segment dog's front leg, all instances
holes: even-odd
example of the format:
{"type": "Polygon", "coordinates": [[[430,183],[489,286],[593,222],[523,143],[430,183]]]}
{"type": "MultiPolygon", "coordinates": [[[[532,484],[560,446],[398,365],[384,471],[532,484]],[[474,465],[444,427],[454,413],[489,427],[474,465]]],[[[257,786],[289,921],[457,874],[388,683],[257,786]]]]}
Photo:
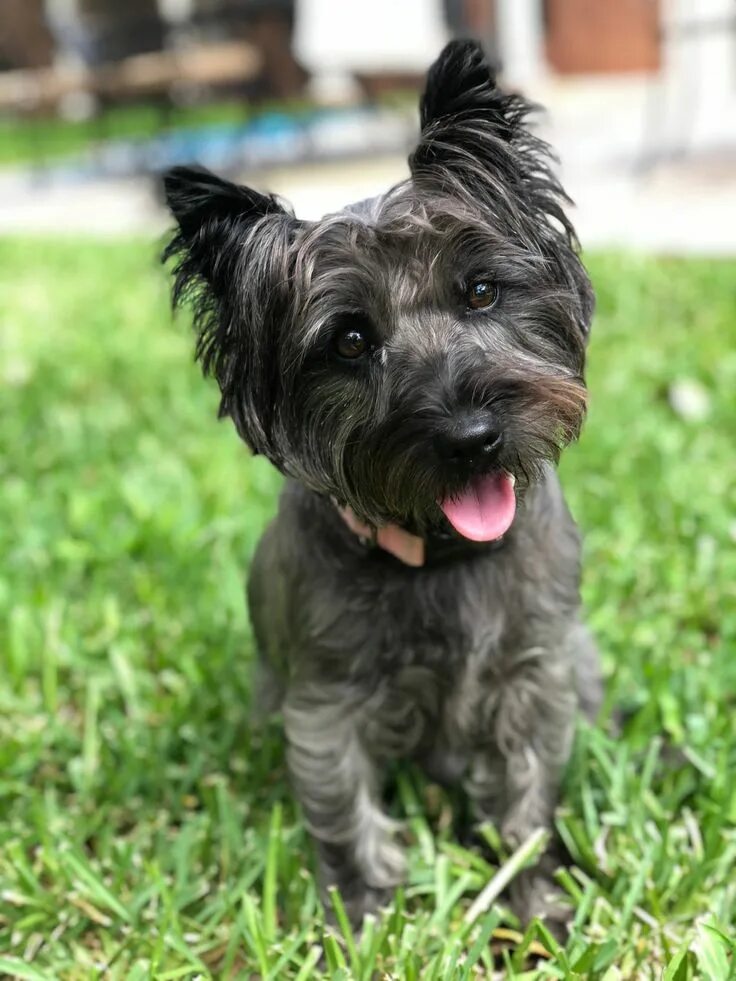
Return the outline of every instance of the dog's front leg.
{"type": "Polygon", "coordinates": [[[312,690],[304,688],[290,690],[284,705],[284,720],[288,746],[287,760],[294,787],[303,809],[307,826],[317,845],[320,881],[323,889],[333,885],[338,886],[352,922],[359,924],[365,914],[378,906],[387,890],[399,883],[404,878],[405,862],[402,849],[392,840],[396,825],[380,808],[381,774],[362,739],[363,723],[361,708],[343,692],[314,686],[312,690]]]}
{"type": "MultiPolygon", "coordinates": [[[[569,757],[574,731],[577,700],[574,677],[567,654],[534,648],[520,656],[509,674],[489,696],[490,740],[475,754],[466,786],[479,818],[497,821],[503,839],[511,846],[519,845],[538,828],[551,828],[562,772],[569,757]]],[[[554,923],[566,919],[566,910],[559,904],[560,894],[550,878],[556,862],[548,852],[535,867],[524,872],[513,881],[509,894],[515,911],[524,921],[534,916],[543,916],[554,923]]]]}

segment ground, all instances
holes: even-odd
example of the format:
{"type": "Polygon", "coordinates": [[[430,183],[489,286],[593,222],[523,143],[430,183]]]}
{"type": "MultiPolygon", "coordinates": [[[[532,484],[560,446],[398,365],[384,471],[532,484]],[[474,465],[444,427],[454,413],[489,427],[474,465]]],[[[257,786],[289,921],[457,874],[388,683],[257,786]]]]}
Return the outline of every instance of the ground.
{"type": "MultiPolygon", "coordinates": [[[[360,938],[325,933],[311,872],[313,856],[286,782],[277,727],[248,725],[250,639],[241,590],[247,560],[272,509],[279,480],[265,462],[250,458],[229,424],[215,422],[216,392],[198,376],[185,319],[170,319],[165,284],[149,242],[6,241],[0,245],[0,974],[29,979],[320,978],[442,979],[483,977],[724,979],[736,975],[736,782],[736,498],[734,459],[736,424],[736,263],[589,255],[600,302],[590,353],[591,411],[583,438],[567,455],[561,470],[571,506],[586,536],[584,604],[604,654],[609,693],[601,725],[580,730],[556,822],[571,859],[559,878],[575,911],[571,940],[561,948],[536,924],[523,934],[501,905],[464,922],[472,902],[499,868],[456,844],[448,801],[410,772],[400,778],[396,812],[409,816],[411,880],[382,920],[369,923],[360,938]],[[673,410],[670,386],[683,381],[701,386],[695,408],[673,410]],[[624,717],[620,736],[610,722],[614,706],[624,717]]],[[[500,856],[502,877],[516,867],[500,856]]]]}

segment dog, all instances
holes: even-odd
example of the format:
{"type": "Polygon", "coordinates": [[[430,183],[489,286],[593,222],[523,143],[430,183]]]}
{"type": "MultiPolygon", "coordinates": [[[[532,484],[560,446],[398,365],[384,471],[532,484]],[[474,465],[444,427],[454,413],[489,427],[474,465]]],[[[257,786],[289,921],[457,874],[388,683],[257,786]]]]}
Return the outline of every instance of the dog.
{"type": "MultiPolygon", "coordinates": [[[[549,149],[529,128],[530,103],[500,89],[479,44],[454,40],[430,68],[420,103],[421,131],[408,178],[382,195],[316,221],[299,221],[280,200],[195,168],[174,168],[164,178],[167,202],[178,225],[165,254],[174,261],[174,305],[192,301],[200,364],[220,383],[220,416],[229,416],[248,447],[268,458],[286,477],[277,515],[258,545],[249,576],[248,599],[259,664],[259,704],[270,698],[282,711],[289,773],[317,852],[322,886],[338,886],[351,919],[359,924],[405,876],[405,858],[381,799],[386,769],[394,760],[414,760],[436,780],[462,787],[475,819],[493,821],[508,845],[518,845],[538,828],[550,828],[579,709],[593,718],[603,697],[597,650],[580,617],[580,543],[554,468],[562,449],[578,436],[586,411],[585,352],[595,302],[549,149]]],[[[510,903],[521,918],[560,916],[549,855],[511,884],[510,903]]]]}

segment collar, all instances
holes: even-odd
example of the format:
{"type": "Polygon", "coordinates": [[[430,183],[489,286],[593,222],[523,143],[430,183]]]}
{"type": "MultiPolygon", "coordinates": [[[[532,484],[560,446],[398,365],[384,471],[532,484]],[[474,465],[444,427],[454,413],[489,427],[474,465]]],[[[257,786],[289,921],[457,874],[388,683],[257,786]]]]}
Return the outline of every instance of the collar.
{"type": "Polygon", "coordinates": [[[357,538],[361,545],[367,548],[378,548],[391,555],[403,564],[415,568],[443,563],[451,560],[465,558],[502,549],[506,541],[504,538],[488,542],[476,542],[447,535],[437,535],[426,539],[415,535],[395,524],[388,524],[376,527],[360,520],[349,506],[341,504],[333,498],[332,502],[345,525],[357,538]]]}
{"type": "Polygon", "coordinates": [[[355,534],[364,545],[373,544],[392,555],[404,564],[413,567],[420,567],[425,564],[426,554],[425,541],[418,536],[414,535],[395,524],[389,524],[376,528],[360,520],[349,506],[336,504],[337,509],[340,516],[351,532],[355,534]]]}

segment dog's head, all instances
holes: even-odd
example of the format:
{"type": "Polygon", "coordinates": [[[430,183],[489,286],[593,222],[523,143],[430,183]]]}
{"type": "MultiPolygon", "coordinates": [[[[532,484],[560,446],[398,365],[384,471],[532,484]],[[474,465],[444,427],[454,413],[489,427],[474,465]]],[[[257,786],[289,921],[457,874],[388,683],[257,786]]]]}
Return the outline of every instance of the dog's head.
{"type": "Polygon", "coordinates": [[[193,299],[198,337],[197,355],[221,386],[221,414],[231,416],[242,438],[285,472],[317,491],[348,503],[357,515],[375,524],[394,522],[424,530],[447,517],[461,534],[478,540],[499,537],[511,523],[517,496],[579,431],[585,411],[584,356],[593,303],[589,281],[578,258],[573,230],[564,212],[565,195],[552,172],[548,147],[527,130],[528,103],[499,90],[478,44],[453,41],[430,70],[421,104],[421,139],[410,159],[410,177],[383,196],[312,223],[298,220],[277,200],[195,169],[176,168],[165,177],[167,201],[180,227],[166,253],[176,258],[174,301],[193,299]]]}

